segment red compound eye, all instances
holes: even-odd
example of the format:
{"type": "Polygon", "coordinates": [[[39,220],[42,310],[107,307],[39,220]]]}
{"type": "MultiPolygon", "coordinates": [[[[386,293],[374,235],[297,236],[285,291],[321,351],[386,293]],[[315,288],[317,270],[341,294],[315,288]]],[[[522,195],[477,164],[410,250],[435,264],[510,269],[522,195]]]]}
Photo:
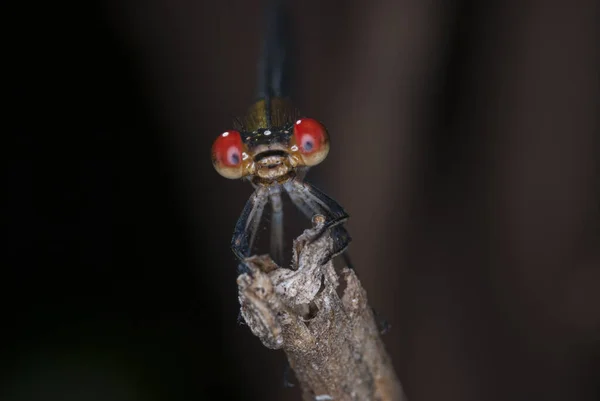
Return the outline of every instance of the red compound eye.
{"type": "Polygon", "coordinates": [[[294,125],[294,137],[297,148],[305,165],[309,166],[313,166],[324,160],[328,153],[329,149],[329,137],[326,129],[319,121],[309,118],[303,118],[296,121],[294,125]]]}
{"type": "Polygon", "coordinates": [[[243,156],[243,145],[240,133],[237,131],[230,130],[225,132],[218,137],[213,144],[212,149],[212,159],[214,167],[218,173],[227,178],[234,179],[241,178],[243,175],[243,168],[242,164],[243,156]]]}

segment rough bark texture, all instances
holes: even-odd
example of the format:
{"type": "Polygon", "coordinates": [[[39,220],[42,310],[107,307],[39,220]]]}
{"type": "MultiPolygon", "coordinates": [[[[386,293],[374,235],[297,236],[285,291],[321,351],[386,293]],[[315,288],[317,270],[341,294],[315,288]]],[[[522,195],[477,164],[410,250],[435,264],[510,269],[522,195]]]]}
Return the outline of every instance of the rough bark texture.
{"type": "Polygon", "coordinates": [[[332,246],[332,239],[329,233],[318,237],[323,221],[317,221],[314,228],[307,230],[294,241],[293,269],[280,268],[267,256],[254,256],[246,260],[252,274],[243,274],[238,277],[239,297],[242,315],[251,330],[268,348],[284,350],[301,386],[304,400],[405,400],[403,392],[383,343],[364,289],[353,270],[344,267],[340,275],[336,272],[332,261],[328,261],[332,246]]]}

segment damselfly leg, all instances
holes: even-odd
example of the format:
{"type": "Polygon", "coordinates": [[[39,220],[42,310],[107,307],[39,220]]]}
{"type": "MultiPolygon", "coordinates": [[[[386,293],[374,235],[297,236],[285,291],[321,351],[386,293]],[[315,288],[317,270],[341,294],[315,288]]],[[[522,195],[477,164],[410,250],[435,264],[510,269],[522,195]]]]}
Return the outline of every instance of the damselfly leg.
{"type": "Polygon", "coordinates": [[[351,239],[343,225],[349,216],[341,206],[334,200],[311,184],[307,182],[296,179],[284,183],[284,186],[292,201],[307,217],[311,219],[317,215],[321,215],[326,219],[321,234],[331,229],[331,236],[334,241],[332,252],[322,263],[326,263],[330,259],[345,251],[348,246],[351,239]]]}
{"type": "Polygon", "coordinates": [[[237,258],[242,260],[249,256],[257,232],[260,224],[264,208],[268,200],[269,192],[269,187],[258,187],[248,200],[236,224],[231,244],[232,249],[237,258]]]}
{"type": "Polygon", "coordinates": [[[337,255],[345,251],[351,239],[343,225],[349,216],[338,203],[309,183],[293,178],[279,186],[279,184],[268,187],[258,187],[248,201],[236,225],[232,242],[233,252],[242,260],[250,255],[266,202],[270,202],[273,210],[271,238],[271,257],[280,265],[283,258],[283,233],[282,188],[287,193],[294,204],[310,219],[317,215],[323,216],[325,222],[319,236],[331,229],[331,236],[334,241],[331,254],[324,256],[323,264],[337,255]]]}
{"type": "Polygon", "coordinates": [[[283,249],[284,245],[283,226],[283,204],[281,194],[281,186],[277,185],[273,190],[269,197],[272,211],[271,216],[271,258],[281,267],[283,263],[283,249]]]}

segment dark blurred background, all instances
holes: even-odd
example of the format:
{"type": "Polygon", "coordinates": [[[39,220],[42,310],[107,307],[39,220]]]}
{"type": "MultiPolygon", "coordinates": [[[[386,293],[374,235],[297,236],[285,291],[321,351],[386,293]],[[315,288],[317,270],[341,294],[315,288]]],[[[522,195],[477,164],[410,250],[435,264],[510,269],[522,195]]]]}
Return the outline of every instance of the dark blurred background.
{"type": "MultiPolygon", "coordinates": [[[[350,212],[351,254],[374,308],[393,325],[385,340],[409,400],[600,400],[600,275],[599,6],[597,1],[303,1],[293,3],[297,40],[297,104],[304,114],[325,121],[333,138],[330,158],[308,176],[350,212]]],[[[233,226],[251,190],[249,185],[219,177],[209,159],[210,143],[252,104],[262,25],[261,1],[108,0],[103,2],[22,2],[5,5],[3,63],[5,70],[3,214],[4,246],[0,283],[3,309],[0,400],[197,400],[202,399],[299,400],[298,389],[283,389],[284,357],[280,351],[266,350],[245,326],[237,325],[236,262],[228,246],[233,226]]]]}

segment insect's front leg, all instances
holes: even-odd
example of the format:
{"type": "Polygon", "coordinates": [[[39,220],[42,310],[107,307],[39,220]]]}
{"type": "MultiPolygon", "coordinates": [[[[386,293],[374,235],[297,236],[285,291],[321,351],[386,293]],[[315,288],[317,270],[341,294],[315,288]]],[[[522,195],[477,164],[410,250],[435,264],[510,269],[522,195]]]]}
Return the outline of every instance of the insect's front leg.
{"type": "Polygon", "coordinates": [[[329,230],[331,231],[331,237],[334,242],[331,254],[322,262],[325,263],[330,259],[345,251],[351,240],[351,238],[343,225],[349,216],[341,206],[334,200],[310,184],[295,179],[283,184],[292,201],[307,217],[311,219],[316,215],[322,215],[326,220],[320,232],[315,238],[319,237],[324,233],[329,230]]]}
{"type": "Polygon", "coordinates": [[[243,262],[246,257],[250,256],[256,233],[258,229],[264,208],[268,200],[268,189],[264,187],[258,187],[248,200],[236,224],[231,243],[232,252],[243,262]]]}

